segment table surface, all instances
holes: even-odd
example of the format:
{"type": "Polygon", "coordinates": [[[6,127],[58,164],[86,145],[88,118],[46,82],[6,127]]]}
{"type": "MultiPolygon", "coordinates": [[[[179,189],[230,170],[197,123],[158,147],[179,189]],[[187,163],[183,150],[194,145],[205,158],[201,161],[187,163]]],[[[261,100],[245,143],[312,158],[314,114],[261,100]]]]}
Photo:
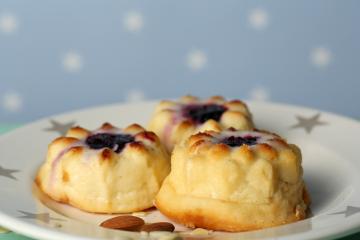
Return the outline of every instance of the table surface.
{"type": "MultiPolygon", "coordinates": [[[[30,240],[32,239],[15,233],[8,230],[4,229],[0,227],[0,240],[30,240]]],[[[17,124],[0,124],[0,134],[10,131],[20,126],[17,124]]],[[[356,240],[360,239],[360,232],[357,233],[340,239],[343,240],[356,240]]]]}

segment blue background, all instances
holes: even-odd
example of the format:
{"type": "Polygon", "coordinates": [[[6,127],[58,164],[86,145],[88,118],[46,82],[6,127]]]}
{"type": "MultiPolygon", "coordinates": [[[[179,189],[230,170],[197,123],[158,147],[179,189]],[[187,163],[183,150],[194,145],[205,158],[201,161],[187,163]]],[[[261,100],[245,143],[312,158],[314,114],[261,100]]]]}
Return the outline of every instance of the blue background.
{"type": "Polygon", "coordinates": [[[26,122],[52,114],[90,106],[131,100],[169,98],[177,97],[189,93],[203,97],[216,94],[239,98],[281,102],[308,106],[360,118],[360,84],[360,1],[331,1],[327,0],[313,1],[230,1],[165,1],[107,1],[71,0],[55,1],[1,0],[0,5],[0,18],[8,14],[16,18],[16,28],[11,32],[0,31],[0,101],[0,122],[26,122]],[[64,68],[62,60],[68,52],[74,52],[80,56],[82,66],[73,71],[64,68]],[[140,14],[143,25],[135,30],[129,30],[124,21],[131,11],[140,14]],[[197,68],[188,67],[187,57],[194,51],[201,51],[207,60],[197,68]],[[318,48],[325,49],[328,54],[325,63],[315,64],[311,57],[318,48]],[[266,19],[260,27],[251,23],[251,15],[258,8],[266,19]],[[7,107],[5,97],[15,93],[18,99],[16,107],[7,107]]]}

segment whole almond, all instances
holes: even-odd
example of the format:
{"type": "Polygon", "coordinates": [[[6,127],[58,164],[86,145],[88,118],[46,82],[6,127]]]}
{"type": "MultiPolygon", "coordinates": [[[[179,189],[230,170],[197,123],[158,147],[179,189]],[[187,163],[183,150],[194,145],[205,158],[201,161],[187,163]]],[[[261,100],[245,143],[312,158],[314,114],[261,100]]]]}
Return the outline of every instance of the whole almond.
{"type": "Polygon", "coordinates": [[[141,228],[141,231],[149,232],[156,231],[164,231],[173,232],[175,228],[173,224],[166,222],[157,222],[155,223],[143,225],[141,228]]]}
{"type": "Polygon", "coordinates": [[[138,217],[132,216],[119,216],[117,217],[111,218],[101,223],[100,226],[104,227],[105,228],[117,229],[131,231],[135,231],[145,224],[144,220],[138,217]]]}

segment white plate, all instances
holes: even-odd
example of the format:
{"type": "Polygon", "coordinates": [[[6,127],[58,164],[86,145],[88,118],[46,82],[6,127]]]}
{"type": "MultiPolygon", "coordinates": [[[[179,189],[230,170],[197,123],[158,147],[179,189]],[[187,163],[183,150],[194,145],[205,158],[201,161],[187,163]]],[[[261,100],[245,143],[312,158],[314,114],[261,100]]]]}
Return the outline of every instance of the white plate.
{"type": "MultiPolygon", "coordinates": [[[[352,120],[332,114],[306,108],[278,104],[262,103],[248,103],[258,128],[273,131],[284,137],[290,142],[299,145],[303,153],[304,176],[312,198],[311,208],[313,216],[305,220],[295,223],[267,229],[242,233],[232,233],[210,232],[208,237],[216,239],[318,239],[343,236],[360,230],[360,162],[358,152],[359,148],[360,124],[352,120]]],[[[83,239],[136,239],[142,237],[137,233],[109,230],[97,226],[98,224],[109,216],[85,213],[71,207],[56,203],[40,196],[33,186],[33,180],[37,169],[44,159],[48,143],[60,134],[56,130],[62,130],[67,127],[57,126],[56,123],[65,124],[73,121],[86,128],[95,129],[106,121],[118,126],[123,126],[135,122],[146,124],[156,102],[145,102],[136,104],[114,105],[73,112],[38,121],[0,137],[0,225],[25,235],[40,239],[76,240],[83,239]],[[47,131],[54,124],[56,125],[54,130],[47,131]]],[[[146,221],[154,221],[162,218],[160,212],[155,211],[145,217],[146,221]]],[[[185,230],[178,225],[178,230],[185,230]]],[[[146,238],[145,234],[142,239],[146,238]]]]}

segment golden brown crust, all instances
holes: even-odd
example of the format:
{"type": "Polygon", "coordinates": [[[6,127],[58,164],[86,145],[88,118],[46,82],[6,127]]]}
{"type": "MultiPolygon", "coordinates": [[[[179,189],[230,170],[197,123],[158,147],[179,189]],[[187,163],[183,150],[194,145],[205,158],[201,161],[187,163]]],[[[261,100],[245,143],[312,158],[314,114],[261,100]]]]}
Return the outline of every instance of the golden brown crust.
{"type": "Polygon", "coordinates": [[[202,100],[193,96],[188,95],[181,98],[177,101],[161,101],[156,108],[152,118],[148,125],[148,129],[155,132],[160,138],[160,139],[166,146],[169,152],[171,152],[175,144],[176,144],[187,138],[193,134],[198,132],[202,132],[207,130],[220,131],[231,127],[243,130],[249,130],[253,128],[253,124],[251,114],[245,104],[239,100],[234,100],[226,101],[222,96],[215,96],[202,100]],[[219,120],[215,120],[211,118],[202,123],[199,123],[185,116],[183,112],[186,107],[190,105],[206,105],[208,104],[214,104],[225,107],[225,110],[219,120]]]}
{"type": "Polygon", "coordinates": [[[107,122],[106,122],[99,128],[105,130],[110,130],[114,128],[115,127],[111,124],[107,122]]]}
{"type": "Polygon", "coordinates": [[[210,96],[209,101],[214,102],[224,102],[225,100],[225,98],[219,95],[216,95],[211,97],[210,96]]]}
{"type": "Polygon", "coordinates": [[[153,200],[160,187],[162,182],[170,170],[169,156],[154,133],[145,131],[139,124],[133,124],[122,130],[106,122],[98,129],[92,132],[80,127],[70,129],[67,136],[55,139],[49,146],[46,160],[37,173],[35,181],[41,190],[54,200],[72,205],[78,208],[89,212],[106,213],[124,213],[143,210],[153,206],[153,200]],[[126,143],[120,152],[116,147],[112,149],[105,147],[99,149],[90,147],[87,142],[87,136],[102,133],[132,135],[135,141],[126,143]]]}
{"type": "Polygon", "coordinates": [[[284,224],[302,219],[306,216],[306,210],[309,203],[308,197],[302,177],[301,152],[295,145],[288,144],[281,139],[277,135],[262,131],[230,131],[214,132],[210,131],[193,135],[187,140],[176,145],[171,158],[172,168],[170,173],[164,182],[156,198],[156,205],[163,214],[176,221],[190,227],[199,227],[213,230],[230,231],[246,231],[284,224]]]}
{"type": "Polygon", "coordinates": [[[212,156],[216,160],[221,160],[228,155],[229,155],[231,150],[229,146],[223,143],[213,145],[208,151],[208,154],[212,156]]]}
{"type": "Polygon", "coordinates": [[[181,102],[190,103],[199,101],[199,98],[195,96],[190,95],[186,95],[180,98],[180,100],[181,102]]]}
{"type": "Polygon", "coordinates": [[[65,183],[69,182],[69,175],[64,169],[62,176],[62,181],[65,183]]]}
{"type": "Polygon", "coordinates": [[[275,213],[280,212],[281,205],[274,204],[272,207],[257,205],[250,206],[245,204],[239,204],[217,200],[204,199],[183,195],[176,194],[169,185],[165,185],[165,189],[162,188],[156,198],[155,203],[156,207],[166,216],[175,221],[191,228],[203,228],[212,230],[233,232],[237,232],[255,230],[295,222],[303,219],[307,216],[304,214],[297,216],[294,210],[293,214],[285,219],[275,213]],[[257,215],[257,220],[259,215],[263,215],[263,219],[268,219],[265,221],[251,221],[252,216],[248,214],[257,215]],[[275,216],[269,222],[268,218],[269,215],[275,216]],[[246,210],[242,214],[240,210],[245,208],[246,210]],[[170,199],[166,199],[167,197],[171,198],[171,204],[169,204],[170,199]],[[166,191],[169,196],[163,193],[166,191]]]}
{"type": "Polygon", "coordinates": [[[103,149],[101,153],[101,159],[104,160],[110,160],[112,157],[112,152],[111,150],[106,148],[107,149],[103,149]]]}
{"type": "Polygon", "coordinates": [[[156,143],[159,143],[159,140],[155,133],[147,131],[142,131],[144,132],[141,132],[135,135],[135,138],[139,138],[143,140],[145,140],[156,143]]]}
{"type": "Polygon", "coordinates": [[[145,145],[141,142],[133,142],[129,144],[128,147],[132,149],[131,150],[139,152],[142,154],[146,154],[147,153],[147,149],[145,145]]]}
{"type": "Polygon", "coordinates": [[[71,137],[76,138],[78,139],[87,137],[90,133],[89,131],[79,126],[75,126],[77,127],[74,127],[68,130],[67,134],[66,132],[66,137],[71,137]]]}
{"type": "Polygon", "coordinates": [[[141,132],[143,132],[146,130],[143,127],[138,124],[132,124],[130,125],[124,129],[124,132],[132,134],[134,134],[134,135],[141,132]]]}
{"type": "Polygon", "coordinates": [[[69,145],[73,143],[78,141],[79,139],[72,137],[59,137],[57,138],[51,142],[49,146],[51,147],[51,146],[60,144],[65,145],[69,145]]]}
{"type": "Polygon", "coordinates": [[[277,158],[277,152],[273,147],[266,143],[262,143],[264,144],[259,144],[256,146],[258,150],[257,152],[259,157],[263,158],[267,160],[273,160],[277,158]]]}

